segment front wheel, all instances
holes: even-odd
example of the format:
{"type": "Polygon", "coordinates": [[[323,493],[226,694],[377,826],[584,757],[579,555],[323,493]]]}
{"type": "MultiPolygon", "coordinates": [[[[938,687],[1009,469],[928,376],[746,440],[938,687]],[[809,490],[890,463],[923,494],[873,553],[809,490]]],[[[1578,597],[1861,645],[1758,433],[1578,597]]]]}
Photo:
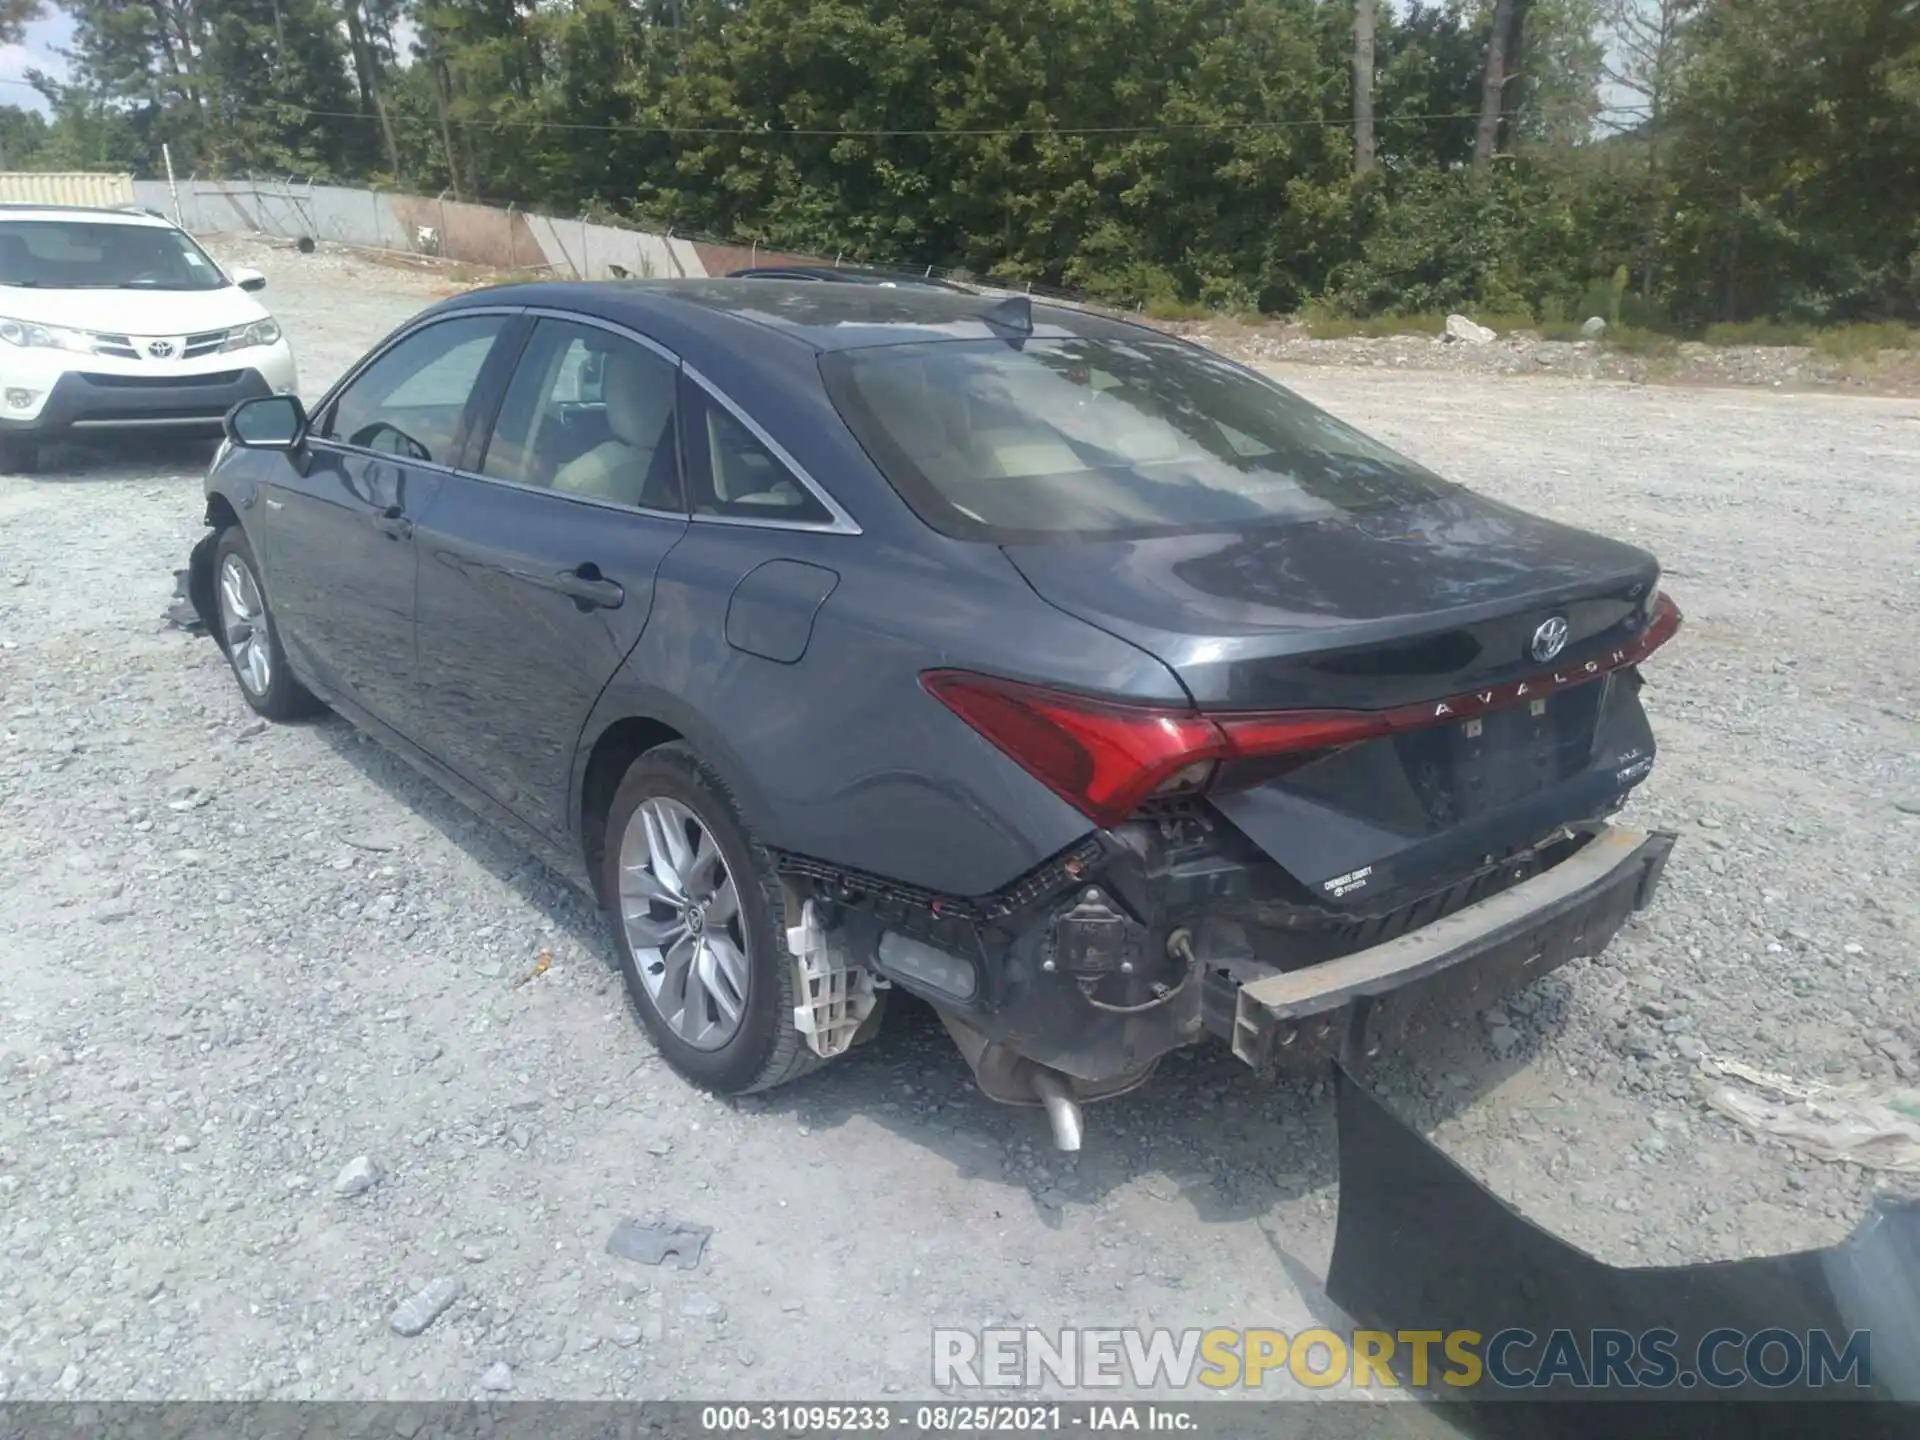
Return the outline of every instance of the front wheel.
{"type": "Polygon", "coordinates": [[[723,781],[684,744],[674,743],[646,752],[631,766],[610,807],[602,891],[612,912],[621,968],[630,999],[663,1057],[681,1076],[717,1094],[740,1094],[772,1088],[802,1075],[820,1062],[794,1025],[794,962],[785,942],[786,903],[769,856],[748,831],[723,781]]]}
{"type": "Polygon", "coordinates": [[[294,678],[265,597],[256,562],[243,532],[236,525],[221,532],[213,554],[214,586],[222,646],[247,704],[264,717],[281,722],[317,712],[320,703],[294,678]]]}
{"type": "Polygon", "coordinates": [[[0,474],[32,475],[38,473],[40,456],[39,445],[34,441],[9,437],[0,438],[0,474]]]}

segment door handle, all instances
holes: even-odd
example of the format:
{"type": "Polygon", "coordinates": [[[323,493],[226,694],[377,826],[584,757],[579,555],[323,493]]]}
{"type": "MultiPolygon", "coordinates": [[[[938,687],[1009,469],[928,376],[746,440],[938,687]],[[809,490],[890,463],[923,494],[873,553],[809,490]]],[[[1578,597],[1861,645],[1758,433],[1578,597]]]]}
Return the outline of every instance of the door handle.
{"type": "Polygon", "coordinates": [[[569,571],[562,571],[555,575],[550,583],[552,588],[572,598],[583,610],[619,608],[623,603],[625,594],[622,586],[604,577],[594,564],[587,562],[569,571]]]}
{"type": "Polygon", "coordinates": [[[391,538],[400,539],[410,538],[414,530],[414,525],[404,514],[400,506],[392,505],[370,518],[374,527],[391,538]]]}

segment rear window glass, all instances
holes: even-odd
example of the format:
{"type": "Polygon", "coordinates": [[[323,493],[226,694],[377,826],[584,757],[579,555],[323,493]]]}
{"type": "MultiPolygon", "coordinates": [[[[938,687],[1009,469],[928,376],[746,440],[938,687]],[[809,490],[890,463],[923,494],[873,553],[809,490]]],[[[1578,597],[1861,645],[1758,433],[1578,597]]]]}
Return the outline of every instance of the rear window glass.
{"type": "Polygon", "coordinates": [[[836,406],[881,470],[927,523],[947,534],[1000,541],[1138,535],[1313,519],[1421,503],[1453,488],[1430,472],[1282,389],[1198,349],[1171,341],[1074,339],[953,341],[843,350],[822,357],[823,376],[836,406]]]}

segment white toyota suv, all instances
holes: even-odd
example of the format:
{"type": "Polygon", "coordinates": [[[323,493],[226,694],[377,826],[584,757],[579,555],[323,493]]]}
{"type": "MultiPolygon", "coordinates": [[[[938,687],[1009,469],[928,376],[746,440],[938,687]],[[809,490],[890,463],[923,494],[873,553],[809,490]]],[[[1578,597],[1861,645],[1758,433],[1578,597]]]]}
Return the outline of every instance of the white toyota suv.
{"type": "Polygon", "coordinates": [[[162,428],[215,431],[228,410],[242,399],[297,390],[296,362],[279,326],[253,295],[267,283],[260,273],[238,268],[229,276],[182,229],[147,211],[0,204],[0,471],[32,472],[42,444],[64,436],[162,428]]]}

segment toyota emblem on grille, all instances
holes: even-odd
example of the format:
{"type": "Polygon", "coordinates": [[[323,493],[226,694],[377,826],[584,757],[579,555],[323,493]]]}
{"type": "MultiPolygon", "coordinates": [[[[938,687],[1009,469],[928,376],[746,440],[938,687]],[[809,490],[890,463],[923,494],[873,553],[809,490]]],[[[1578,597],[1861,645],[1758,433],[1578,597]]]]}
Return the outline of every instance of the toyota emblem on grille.
{"type": "Polygon", "coordinates": [[[1569,625],[1564,617],[1555,616],[1542,623],[1533,634],[1530,646],[1530,652],[1533,659],[1541,663],[1550,662],[1563,650],[1569,637],[1569,625]]]}
{"type": "Polygon", "coordinates": [[[149,343],[147,349],[151,357],[161,359],[169,358],[173,355],[175,347],[171,341],[163,340],[157,340],[149,343]]]}

